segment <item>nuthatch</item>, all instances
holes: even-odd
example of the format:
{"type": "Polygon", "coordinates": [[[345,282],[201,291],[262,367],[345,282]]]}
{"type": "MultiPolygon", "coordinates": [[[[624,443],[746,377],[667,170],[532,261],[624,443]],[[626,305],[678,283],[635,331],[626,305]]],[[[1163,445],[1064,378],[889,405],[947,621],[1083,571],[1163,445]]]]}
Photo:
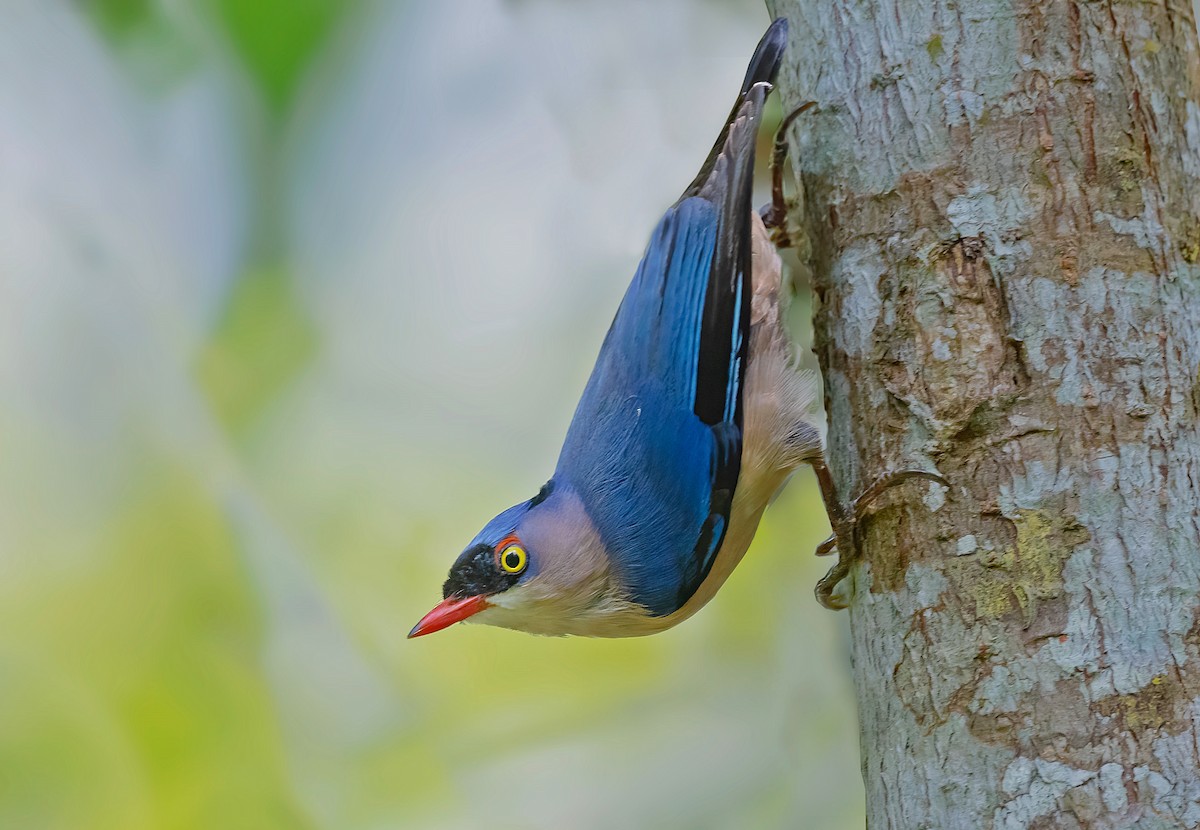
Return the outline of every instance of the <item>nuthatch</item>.
{"type": "MultiPolygon", "coordinates": [[[[751,204],[756,141],[765,100],[772,87],[787,41],[787,20],[779,19],[768,29],[753,56],[733,110],[697,176],[659,222],[606,337],[568,432],[553,476],[534,497],[504,511],[488,523],[453,564],[440,603],[414,627],[409,637],[422,636],[464,619],[546,635],[635,636],[662,631],[691,616],[712,598],[747,551],[768,502],[800,464],[809,463],[816,472],[835,533],[817,552],[841,549],[842,559],[817,588],[826,605],[855,552],[854,524],[868,501],[892,483],[915,476],[941,480],[936,475],[909,470],[883,477],[856,505],[842,505],[823,459],[821,430],[811,421],[816,379],[795,369],[793,347],[781,319],[781,264],[768,231],[751,204]]],[[[779,204],[768,216],[779,222],[779,204]]]]}

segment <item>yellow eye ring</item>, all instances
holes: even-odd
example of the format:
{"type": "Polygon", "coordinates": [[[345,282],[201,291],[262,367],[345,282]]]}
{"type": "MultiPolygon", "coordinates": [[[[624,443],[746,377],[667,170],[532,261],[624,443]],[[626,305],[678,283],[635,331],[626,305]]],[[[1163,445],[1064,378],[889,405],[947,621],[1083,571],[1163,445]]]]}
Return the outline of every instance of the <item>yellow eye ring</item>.
{"type": "Polygon", "coordinates": [[[526,569],[528,562],[528,557],[526,551],[518,545],[510,545],[503,549],[498,559],[500,568],[505,572],[511,574],[518,574],[522,572],[526,569]]]}

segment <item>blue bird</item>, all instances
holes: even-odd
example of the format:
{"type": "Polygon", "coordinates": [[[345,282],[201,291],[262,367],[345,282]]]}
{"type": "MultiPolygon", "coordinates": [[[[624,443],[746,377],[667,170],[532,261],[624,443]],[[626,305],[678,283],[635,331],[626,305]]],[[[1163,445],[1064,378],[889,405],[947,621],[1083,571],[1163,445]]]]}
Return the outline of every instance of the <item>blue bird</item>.
{"type": "MultiPolygon", "coordinates": [[[[768,29],[753,56],[733,110],[700,172],[659,222],[606,337],[567,434],[554,474],[534,497],[504,511],[489,522],[454,563],[442,590],[444,598],[408,635],[421,637],[464,619],[543,635],[636,636],[662,631],[690,617],[714,596],[748,549],[767,504],[796,468],[805,462],[815,467],[835,532],[823,548],[851,550],[857,507],[840,504],[822,454],[822,432],[812,419],[816,379],[795,369],[794,349],[782,323],[781,264],[767,228],[751,204],[756,142],[765,100],[774,81],[787,41],[787,20],[779,19],[768,29]]],[[[848,567],[840,563],[818,589],[824,600],[848,567]]],[[[881,489],[916,472],[906,471],[887,478],[881,489]]]]}

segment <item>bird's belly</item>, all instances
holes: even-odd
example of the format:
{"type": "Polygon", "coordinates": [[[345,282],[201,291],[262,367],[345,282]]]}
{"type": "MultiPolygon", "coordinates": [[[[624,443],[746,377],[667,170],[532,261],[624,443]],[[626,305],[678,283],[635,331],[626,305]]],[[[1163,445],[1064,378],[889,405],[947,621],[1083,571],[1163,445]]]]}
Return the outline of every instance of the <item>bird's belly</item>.
{"type": "Polygon", "coordinates": [[[742,559],[752,542],[764,512],[772,497],[787,478],[787,472],[769,471],[765,474],[742,475],[731,511],[729,530],[709,573],[695,593],[680,609],[659,619],[662,624],[660,630],[673,626],[690,617],[711,600],[742,559]]]}
{"type": "Polygon", "coordinates": [[[707,576],[692,596],[677,610],[667,615],[655,616],[648,613],[625,613],[593,626],[589,632],[592,636],[611,637],[643,636],[666,630],[689,618],[711,600],[745,555],[752,541],[764,511],[774,494],[782,485],[790,472],[786,470],[744,470],[731,508],[729,529],[707,576]]]}
{"type": "Polygon", "coordinates": [[[781,263],[757,214],[752,214],[752,226],[755,236],[755,316],[745,391],[745,432],[740,473],[726,536],[709,572],[694,594],[677,611],[658,617],[637,606],[593,623],[587,633],[596,636],[614,637],[647,635],[668,629],[690,617],[711,600],[747,552],[767,505],[798,465],[820,455],[820,437],[816,429],[810,427],[811,443],[796,443],[798,425],[805,423],[817,388],[809,378],[804,378],[792,367],[792,348],[779,321],[779,295],[781,263]]]}
{"type": "Polygon", "coordinates": [[[798,387],[792,389],[796,376],[784,351],[768,347],[763,330],[757,330],[755,342],[759,347],[749,367],[746,394],[746,432],[743,447],[742,468],[732,506],[728,531],[708,574],[696,591],[678,610],[663,616],[639,613],[613,621],[612,630],[597,632],[599,636],[638,636],[663,631],[687,619],[711,600],[747,552],[768,504],[808,452],[819,452],[819,439],[806,450],[784,449],[794,426],[807,410],[810,394],[798,387]]]}

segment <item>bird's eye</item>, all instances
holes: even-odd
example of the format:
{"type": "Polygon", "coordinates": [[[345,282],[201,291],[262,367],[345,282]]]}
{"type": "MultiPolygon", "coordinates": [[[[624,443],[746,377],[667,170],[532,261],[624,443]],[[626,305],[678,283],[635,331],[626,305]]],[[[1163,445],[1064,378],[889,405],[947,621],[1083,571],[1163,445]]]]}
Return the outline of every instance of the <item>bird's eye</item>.
{"type": "Polygon", "coordinates": [[[526,551],[521,547],[517,545],[510,545],[502,550],[499,559],[500,566],[503,571],[510,574],[518,574],[524,571],[527,566],[528,557],[526,551]]]}

